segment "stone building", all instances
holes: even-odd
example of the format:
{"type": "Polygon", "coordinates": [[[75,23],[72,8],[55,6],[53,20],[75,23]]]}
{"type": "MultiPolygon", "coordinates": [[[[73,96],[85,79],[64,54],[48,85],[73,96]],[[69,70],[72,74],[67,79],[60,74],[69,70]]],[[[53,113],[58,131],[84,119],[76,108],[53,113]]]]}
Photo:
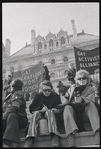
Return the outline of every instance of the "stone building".
{"type": "MultiPolygon", "coordinates": [[[[72,35],[68,35],[68,32],[61,29],[57,34],[55,34],[50,32],[44,37],[40,35],[36,35],[35,29],[31,30],[31,44],[28,44],[26,43],[25,47],[24,47],[15,53],[11,55],[10,54],[10,45],[11,43],[9,39],[6,40],[6,49],[4,45],[3,46],[2,52],[7,54],[5,58],[3,58],[3,73],[4,78],[9,73],[16,71],[25,69],[38,63],[39,61],[43,61],[44,65],[48,66],[49,74],[51,76],[51,80],[53,84],[55,90],[57,91],[57,85],[60,79],[65,85],[68,85],[69,83],[67,78],[65,77],[67,76],[66,73],[68,69],[70,63],[74,64],[75,67],[75,61],[73,48],[74,46],[84,50],[90,50],[95,48],[99,46],[99,37],[91,34],[85,33],[83,29],[80,33],[77,33],[76,25],[74,20],[71,20],[72,30],[73,28],[73,33],[72,35]]],[[[4,57],[4,54],[3,53],[3,57],[4,57]]]]}
{"type": "Polygon", "coordinates": [[[9,58],[10,54],[11,45],[11,41],[8,39],[6,39],[5,46],[4,45],[2,42],[2,59],[3,73],[3,78],[5,78],[5,74],[7,73],[6,69],[4,69],[5,65],[4,67],[4,62],[9,58]]]}

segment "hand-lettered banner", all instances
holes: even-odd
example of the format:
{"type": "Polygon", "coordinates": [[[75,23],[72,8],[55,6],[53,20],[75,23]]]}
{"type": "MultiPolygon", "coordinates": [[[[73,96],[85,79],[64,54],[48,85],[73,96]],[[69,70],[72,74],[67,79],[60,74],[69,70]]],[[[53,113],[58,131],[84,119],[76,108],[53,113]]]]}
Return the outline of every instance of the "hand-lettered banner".
{"type": "Polygon", "coordinates": [[[39,64],[34,65],[34,66],[27,69],[21,71],[13,72],[13,79],[17,78],[18,79],[22,80],[22,81],[24,85],[23,89],[24,93],[33,92],[38,90],[39,88],[40,83],[43,81],[43,65],[41,61],[39,64]]]}
{"type": "Polygon", "coordinates": [[[85,69],[86,70],[91,74],[89,75],[94,74],[94,71],[99,68],[99,58],[100,60],[99,53],[99,47],[96,48],[91,50],[82,50],[78,48],[74,47],[74,52],[76,65],[76,69],[77,71],[81,69],[85,69]]]}

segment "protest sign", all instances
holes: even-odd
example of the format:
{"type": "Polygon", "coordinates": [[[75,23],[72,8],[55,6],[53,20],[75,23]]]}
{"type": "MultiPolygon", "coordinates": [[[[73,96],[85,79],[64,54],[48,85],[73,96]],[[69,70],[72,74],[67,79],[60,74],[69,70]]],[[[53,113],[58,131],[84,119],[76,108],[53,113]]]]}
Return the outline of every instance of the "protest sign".
{"type": "Polygon", "coordinates": [[[35,65],[31,67],[21,71],[13,72],[13,79],[17,78],[18,79],[22,80],[22,81],[24,85],[23,89],[24,93],[27,93],[37,91],[39,88],[40,83],[43,81],[43,65],[41,61],[40,63],[35,65]]]}
{"type": "Polygon", "coordinates": [[[74,47],[74,52],[76,65],[76,69],[77,71],[81,69],[85,69],[86,70],[91,74],[89,75],[94,74],[94,71],[99,68],[99,58],[100,60],[99,53],[99,47],[96,48],[91,50],[82,50],[78,48],[74,47]]]}

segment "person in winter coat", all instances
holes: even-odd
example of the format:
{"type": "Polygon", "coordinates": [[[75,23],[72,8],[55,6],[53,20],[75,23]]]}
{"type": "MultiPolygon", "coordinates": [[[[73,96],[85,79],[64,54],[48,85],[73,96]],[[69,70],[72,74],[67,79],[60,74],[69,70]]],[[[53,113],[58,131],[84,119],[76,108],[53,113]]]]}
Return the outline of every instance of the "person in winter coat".
{"type": "Polygon", "coordinates": [[[60,96],[56,93],[52,91],[53,88],[51,82],[48,80],[44,80],[41,84],[41,92],[37,94],[36,95],[34,99],[29,107],[29,110],[32,115],[32,116],[29,127],[28,132],[26,137],[26,141],[24,147],[31,147],[34,142],[34,141],[38,134],[38,128],[39,120],[43,118],[41,117],[45,117],[46,118],[48,123],[48,127],[49,133],[52,139],[51,146],[54,147],[58,147],[59,145],[59,138],[60,134],[58,130],[58,129],[60,126],[59,125],[61,122],[61,110],[57,110],[56,108],[58,104],[61,104],[60,96]]]}
{"type": "Polygon", "coordinates": [[[15,79],[17,80],[12,81],[11,88],[11,92],[6,98],[4,101],[4,106],[7,102],[7,106],[5,112],[4,111],[2,120],[3,132],[3,147],[19,147],[20,143],[20,136],[19,131],[22,129],[26,128],[28,125],[28,123],[27,114],[25,110],[26,108],[26,103],[24,99],[24,95],[22,91],[23,84],[21,80],[15,79]]]}
{"type": "Polygon", "coordinates": [[[67,139],[68,146],[71,147],[75,146],[74,137],[74,133],[78,132],[81,128],[82,131],[84,131],[84,127],[80,128],[80,124],[84,118],[88,117],[89,120],[93,131],[95,135],[95,144],[99,144],[99,132],[100,126],[99,115],[97,109],[95,105],[95,94],[94,90],[92,86],[89,82],[90,81],[90,77],[89,73],[85,70],[78,70],[80,71],[76,72],[75,80],[75,84],[71,85],[71,87],[70,87],[65,95],[65,97],[67,100],[62,105],[58,105],[58,108],[63,107],[64,107],[64,114],[63,112],[64,123],[67,139]],[[79,125],[77,125],[78,123],[79,125]]]}

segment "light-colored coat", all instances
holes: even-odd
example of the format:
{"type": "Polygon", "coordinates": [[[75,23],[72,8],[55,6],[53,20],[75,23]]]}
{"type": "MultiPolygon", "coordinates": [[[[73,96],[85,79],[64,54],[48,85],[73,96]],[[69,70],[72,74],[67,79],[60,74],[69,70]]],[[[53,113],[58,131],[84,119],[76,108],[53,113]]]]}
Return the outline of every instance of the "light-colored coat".
{"type": "MultiPolygon", "coordinates": [[[[89,103],[85,108],[84,115],[83,113],[83,118],[87,118],[85,117],[87,116],[90,122],[92,129],[94,133],[98,130],[100,126],[100,121],[98,120],[100,120],[97,109],[94,103],[95,103],[95,94],[94,90],[92,86],[88,85],[82,93],[81,96],[85,101],[86,103],[89,102],[89,103]]],[[[63,115],[65,128],[66,134],[67,137],[70,133],[74,133],[77,129],[78,131],[78,128],[75,121],[75,113],[73,109],[70,105],[66,105],[68,106],[65,106],[63,115]]],[[[69,99],[65,102],[69,103],[67,102],[71,102],[71,101],[75,87],[77,86],[75,84],[71,86],[68,90],[65,96],[67,98],[65,99],[69,99]]]]}
{"type": "MultiPolygon", "coordinates": [[[[88,85],[82,93],[81,96],[85,101],[86,102],[91,102],[95,103],[95,92],[92,86],[90,85],[88,85]]],[[[71,102],[71,99],[73,95],[74,90],[76,86],[74,83],[72,86],[71,84],[71,86],[68,90],[68,91],[65,96],[67,99],[68,97],[68,101],[71,102]]]]}

